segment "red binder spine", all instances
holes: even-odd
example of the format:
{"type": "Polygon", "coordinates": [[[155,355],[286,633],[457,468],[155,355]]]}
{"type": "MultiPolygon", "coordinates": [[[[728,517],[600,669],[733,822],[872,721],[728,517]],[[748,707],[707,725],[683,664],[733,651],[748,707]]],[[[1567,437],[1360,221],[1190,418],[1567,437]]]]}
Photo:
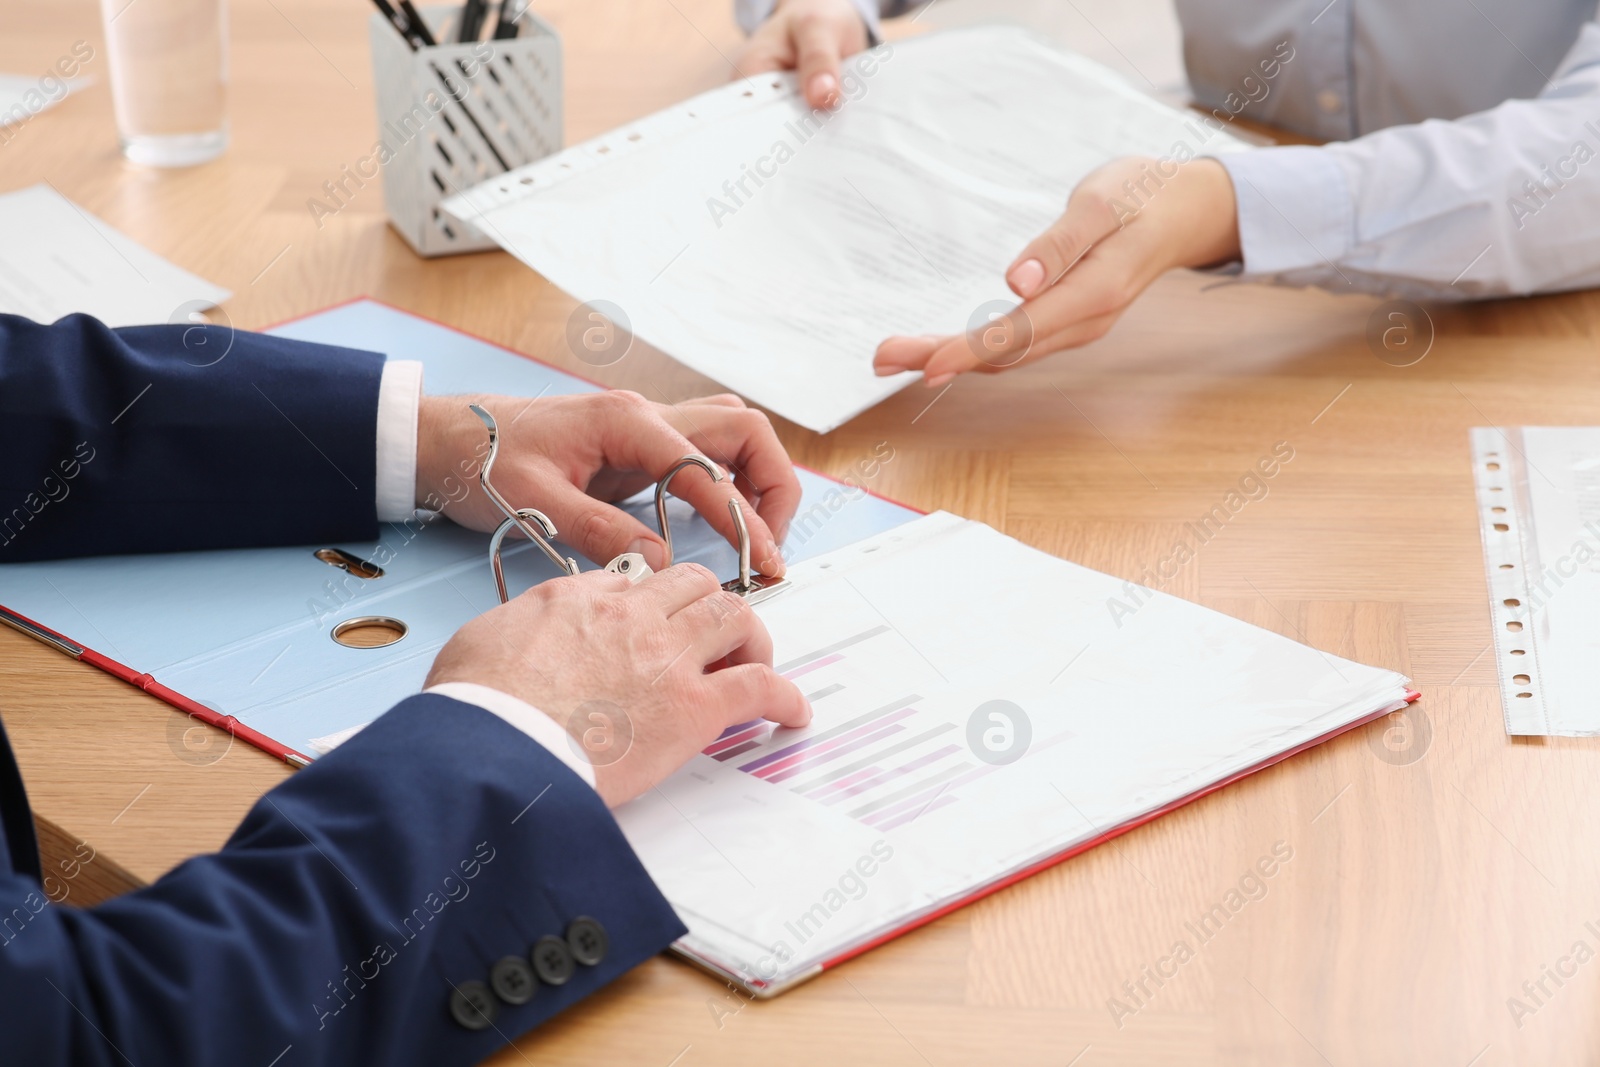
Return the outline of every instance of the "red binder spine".
{"type": "Polygon", "coordinates": [[[233,716],[224,714],[197,702],[156,681],[151,675],[137,671],[78,643],[16,612],[0,606],[0,622],[80,661],[98,668],[129,684],[137,687],[177,709],[208,725],[223,730],[296,768],[308,766],[311,759],[243,724],[233,716]]]}

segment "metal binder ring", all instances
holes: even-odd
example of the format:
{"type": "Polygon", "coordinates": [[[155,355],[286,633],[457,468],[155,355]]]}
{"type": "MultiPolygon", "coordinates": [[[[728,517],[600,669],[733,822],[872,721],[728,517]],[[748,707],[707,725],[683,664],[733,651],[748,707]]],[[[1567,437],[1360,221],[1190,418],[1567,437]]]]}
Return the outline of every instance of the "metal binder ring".
{"type": "Polygon", "coordinates": [[[505,581],[501,555],[503,540],[512,527],[517,527],[558,567],[568,575],[578,575],[579,569],[575,559],[561,556],[550,542],[558,535],[554,524],[541,512],[533,508],[514,509],[491,483],[491,471],[499,449],[497,424],[493,416],[479,404],[470,404],[470,408],[484,424],[489,434],[490,447],[479,473],[480,484],[491,500],[506,517],[496,529],[490,542],[490,559],[500,601],[505,604],[509,599],[505,581]]]}
{"type": "Polygon", "coordinates": [[[502,562],[502,544],[505,537],[514,526],[526,531],[530,522],[537,524],[542,530],[545,536],[532,538],[553,560],[569,574],[578,573],[575,561],[571,559],[562,559],[546,539],[556,537],[556,529],[548,518],[536,509],[518,509],[514,517],[503,520],[492,535],[490,545],[491,565],[501,603],[506,603],[509,599],[502,562]]]}
{"type": "MultiPolygon", "coordinates": [[[[689,454],[675,464],[657,484],[655,496],[655,506],[658,523],[666,551],[665,565],[671,567],[674,558],[673,546],[666,506],[666,495],[671,481],[681,471],[690,466],[697,466],[710,475],[714,482],[721,482],[725,477],[720,469],[703,455],[689,454]]],[[[752,581],[750,557],[750,537],[744,516],[737,500],[729,499],[728,508],[738,539],[739,577],[724,584],[723,588],[744,596],[768,586],[752,581]]]]}
{"type": "Polygon", "coordinates": [[[665,546],[665,567],[673,566],[674,558],[673,544],[666,507],[666,497],[670,483],[679,472],[691,466],[698,466],[708,474],[714,482],[724,481],[724,475],[718,467],[703,455],[691,453],[679,460],[657,484],[655,492],[655,509],[659,527],[665,546]]]}

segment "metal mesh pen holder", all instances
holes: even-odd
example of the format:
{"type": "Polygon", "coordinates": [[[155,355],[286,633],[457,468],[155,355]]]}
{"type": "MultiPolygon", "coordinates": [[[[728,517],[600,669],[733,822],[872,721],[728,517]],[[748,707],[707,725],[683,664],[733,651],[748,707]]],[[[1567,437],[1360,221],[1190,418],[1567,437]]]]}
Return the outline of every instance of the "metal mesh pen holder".
{"type": "MultiPolygon", "coordinates": [[[[413,51],[404,38],[378,13],[369,22],[385,200],[390,222],[420,256],[434,256],[496,247],[479,229],[451,218],[439,209],[440,202],[487,179],[553,153],[562,146],[561,43],[553,27],[528,11],[519,18],[519,37],[463,43],[445,43],[413,51]]],[[[436,41],[453,39],[459,7],[435,6],[420,9],[436,41]]]]}

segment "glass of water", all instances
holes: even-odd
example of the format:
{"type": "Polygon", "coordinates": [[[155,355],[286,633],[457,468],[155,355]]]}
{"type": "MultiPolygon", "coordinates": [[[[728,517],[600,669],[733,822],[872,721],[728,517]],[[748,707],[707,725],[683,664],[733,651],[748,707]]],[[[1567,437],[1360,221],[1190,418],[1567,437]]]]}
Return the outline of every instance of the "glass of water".
{"type": "Polygon", "coordinates": [[[203,163],[220,155],[229,144],[226,112],[227,58],[226,0],[101,0],[117,123],[123,152],[131,162],[158,167],[181,167],[203,163]]]}

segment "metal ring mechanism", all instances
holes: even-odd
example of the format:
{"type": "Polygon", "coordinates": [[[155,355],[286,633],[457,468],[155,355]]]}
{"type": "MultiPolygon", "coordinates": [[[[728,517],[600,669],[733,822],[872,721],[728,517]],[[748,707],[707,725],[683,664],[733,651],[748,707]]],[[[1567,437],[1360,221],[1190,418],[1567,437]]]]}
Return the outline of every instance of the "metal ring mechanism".
{"type": "MultiPolygon", "coordinates": [[[[790,584],[786,579],[776,579],[752,572],[750,557],[750,538],[747,524],[737,499],[729,499],[728,510],[738,538],[739,576],[721,584],[722,588],[744,598],[753,604],[773,595],[790,584]]],[[[721,482],[725,477],[720,469],[703,455],[689,454],[675,464],[658,483],[655,494],[655,508],[658,522],[666,549],[666,565],[671,566],[674,558],[672,540],[666,507],[666,495],[672,479],[681,471],[692,466],[700,467],[716,482],[721,482]]]]}
{"type": "Polygon", "coordinates": [[[573,558],[562,556],[550,542],[557,537],[557,529],[546,515],[534,508],[514,509],[491,483],[491,471],[498,454],[498,431],[495,419],[486,409],[475,403],[469,406],[486,427],[489,437],[489,451],[479,472],[479,483],[491,500],[506,517],[493,532],[490,544],[490,560],[500,601],[505,604],[509,600],[502,561],[502,545],[505,537],[513,527],[519,528],[564,574],[573,575],[579,574],[579,566],[573,558]]]}
{"type": "MultiPolygon", "coordinates": [[[[505,517],[490,539],[490,559],[500,600],[503,604],[509,600],[502,562],[503,540],[513,527],[519,528],[565,575],[579,574],[578,563],[572,557],[563,557],[551,543],[559,534],[549,518],[535,508],[514,509],[491,483],[491,470],[498,454],[498,433],[495,418],[481,406],[471,403],[470,408],[486,426],[491,446],[478,475],[481,486],[505,517]]],[[[788,581],[751,573],[749,529],[738,501],[728,500],[728,509],[738,538],[739,576],[722,584],[722,588],[755,603],[788,586],[788,581]]],[[[725,476],[718,466],[702,455],[691,453],[679,460],[656,485],[655,510],[665,549],[665,563],[669,568],[674,561],[673,544],[666,504],[667,491],[675,476],[689,467],[699,467],[716,482],[725,481],[725,476]]]]}

